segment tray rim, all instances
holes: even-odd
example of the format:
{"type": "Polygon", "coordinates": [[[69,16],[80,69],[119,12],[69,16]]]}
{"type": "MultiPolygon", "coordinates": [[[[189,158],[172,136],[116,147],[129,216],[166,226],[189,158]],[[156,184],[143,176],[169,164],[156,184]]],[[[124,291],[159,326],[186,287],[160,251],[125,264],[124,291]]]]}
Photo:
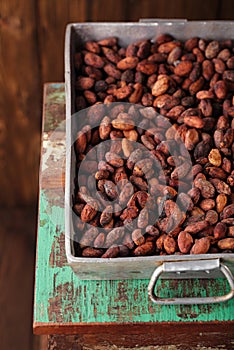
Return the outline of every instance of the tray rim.
{"type": "MultiPolygon", "coordinates": [[[[65,248],[68,265],[78,267],[80,263],[83,267],[86,264],[91,266],[99,264],[108,266],[115,262],[122,265],[123,264],[131,262],[154,262],[160,264],[165,262],[182,261],[193,261],[217,259],[218,258],[233,265],[233,272],[234,270],[234,253],[219,253],[191,255],[190,254],[180,255],[171,255],[157,256],[159,255],[136,257],[119,257],[106,259],[102,258],[95,258],[77,257],[72,254],[71,244],[72,236],[71,238],[70,219],[72,210],[67,203],[70,203],[71,189],[70,167],[71,165],[71,154],[70,147],[66,147],[66,169],[65,192],[65,248]]],[[[72,108],[71,97],[72,93],[71,88],[71,54],[71,41],[70,41],[73,30],[81,29],[90,26],[97,26],[104,27],[109,26],[114,27],[118,26],[125,27],[136,25],[140,27],[147,27],[151,26],[156,27],[161,25],[159,24],[168,25],[170,28],[173,24],[178,25],[195,24],[199,25],[212,24],[220,24],[224,23],[228,25],[234,26],[234,21],[228,20],[196,20],[190,21],[186,20],[164,19],[162,21],[159,19],[152,19],[152,21],[126,22],[73,22],[68,24],[66,28],[65,39],[65,83],[66,105],[66,142],[71,139],[71,128],[70,117],[72,113],[72,108]]]]}

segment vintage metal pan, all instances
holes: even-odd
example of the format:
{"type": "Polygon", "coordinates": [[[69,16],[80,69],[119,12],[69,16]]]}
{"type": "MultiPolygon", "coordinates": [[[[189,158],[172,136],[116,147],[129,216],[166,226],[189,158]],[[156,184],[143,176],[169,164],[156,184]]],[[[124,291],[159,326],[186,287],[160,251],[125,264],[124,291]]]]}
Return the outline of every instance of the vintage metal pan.
{"type": "Polygon", "coordinates": [[[234,21],[197,21],[175,20],[144,20],[137,23],[76,23],[67,25],[65,44],[65,75],[66,97],[66,143],[67,147],[66,160],[65,216],[66,253],[68,262],[80,279],[140,279],[151,278],[149,285],[149,295],[153,302],[166,304],[177,303],[181,304],[218,302],[228,300],[234,296],[234,282],[232,274],[234,270],[234,254],[215,254],[174,256],[176,255],[143,257],[132,257],[108,259],[94,258],[82,258],[74,256],[73,238],[74,232],[72,222],[72,197],[74,189],[75,155],[72,145],[73,133],[77,131],[71,116],[75,111],[75,74],[73,62],[73,57],[84,41],[91,40],[99,40],[108,36],[117,36],[121,45],[125,46],[132,42],[146,38],[152,39],[163,33],[170,33],[178,39],[184,40],[194,36],[217,39],[234,39],[234,21]],[[227,295],[217,297],[172,299],[161,299],[154,294],[154,288],[158,278],[165,271],[165,278],[209,278],[226,277],[230,285],[231,290],[227,295]]]}

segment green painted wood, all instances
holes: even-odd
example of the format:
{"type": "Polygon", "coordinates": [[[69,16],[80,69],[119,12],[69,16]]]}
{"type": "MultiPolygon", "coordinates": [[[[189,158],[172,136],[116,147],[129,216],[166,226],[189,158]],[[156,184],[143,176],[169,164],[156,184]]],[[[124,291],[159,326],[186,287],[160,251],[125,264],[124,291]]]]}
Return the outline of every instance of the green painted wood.
{"type": "MultiPolygon", "coordinates": [[[[103,325],[107,323],[126,323],[141,322],[145,323],[160,322],[193,322],[234,321],[234,300],[219,304],[199,305],[160,306],[152,303],[149,299],[147,293],[148,280],[98,281],[80,281],[71,268],[67,265],[64,244],[64,219],[63,190],[59,184],[57,189],[49,186],[45,188],[40,185],[40,204],[38,222],[38,235],[36,269],[34,312],[34,325],[62,325],[69,322],[73,324],[97,323],[103,325]]],[[[187,295],[201,296],[210,295],[219,295],[227,293],[229,287],[225,279],[207,280],[196,280],[160,280],[157,285],[157,293],[162,296],[173,297],[187,295]]],[[[49,92],[53,94],[58,90],[62,91],[63,84],[51,84],[49,92]]],[[[53,167],[54,158],[46,160],[49,167],[53,167]]],[[[61,91],[61,98],[57,100],[64,104],[64,95],[61,91]]],[[[50,95],[45,92],[45,103],[50,99],[50,95]]],[[[46,182],[41,172],[41,185],[46,182]]],[[[42,161],[46,150],[43,148],[42,161]]],[[[63,141],[66,134],[61,134],[63,141]]],[[[48,114],[44,113],[45,119],[48,114]]]]}

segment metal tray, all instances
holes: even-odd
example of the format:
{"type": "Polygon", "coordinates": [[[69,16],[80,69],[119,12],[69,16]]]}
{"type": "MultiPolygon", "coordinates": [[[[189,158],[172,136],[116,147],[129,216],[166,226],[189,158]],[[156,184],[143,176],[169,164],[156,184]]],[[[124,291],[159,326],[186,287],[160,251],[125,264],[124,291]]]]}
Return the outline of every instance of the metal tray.
{"type": "Polygon", "coordinates": [[[71,145],[74,131],[77,127],[71,117],[75,110],[75,74],[73,62],[73,57],[84,41],[91,40],[99,40],[106,37],[115,36],[119,38],[120,45],[126,46],[132,42],[146,38],[153,39],[163,33],[168,33],[183,41],[194,36],[198,36],[209,39],[234,39],[234,21],[199,21],[146,19],[135,23],[76,23],[67,25],[65,43],[65,76],[66,98],[66,144],[67,148],[66,157],[65,215],[65,240],[67,261],[80,279],[142,279],[151,278],[148,292],[153,302],[168,304],[173,303],[199,303],[218,302],[230,299],[234,296],[234,283],[232,273],[234,269],[234,254],[206,254],[193,256],[189,255],[177,256],[173,255],[163,256],[114,258],[115,259],[88,258],[75,257],[72,242],[73,232],[72,217],[72,196],[74,189],[73,181],[75,172],[75,153],[71,145]],[[154,294],[154,288],[158,278],[163,272],[163,278],[214,278],[226,276],[232,290],[226,296],[197,299],[185,298],[179,300],[161,299],[154,294]]]}

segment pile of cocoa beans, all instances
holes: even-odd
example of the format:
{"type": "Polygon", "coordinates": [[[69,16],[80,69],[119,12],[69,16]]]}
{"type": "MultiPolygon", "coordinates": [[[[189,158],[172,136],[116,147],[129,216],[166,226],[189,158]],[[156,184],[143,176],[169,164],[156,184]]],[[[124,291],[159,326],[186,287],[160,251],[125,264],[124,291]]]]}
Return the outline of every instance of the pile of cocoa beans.
{"type": "Polygon", "coordinates": [[[77,256],[109,258],[131,256],[185,254],[234,253],[234,169],[233,165],[234,145],[234,47],[231,40],[220,41],[192,38],[182,42],[165,33],[153,41],[144,40],[133,43],[125,48],[119,46],[117,38],[112,37],[97,41],[86,42],[81,50],[75,54],[74,61],[76,73],[76,102],[77,116],[82,122],[74,145],[77,159],[73,210],[74,214],[74,248],[77,256]]]}

